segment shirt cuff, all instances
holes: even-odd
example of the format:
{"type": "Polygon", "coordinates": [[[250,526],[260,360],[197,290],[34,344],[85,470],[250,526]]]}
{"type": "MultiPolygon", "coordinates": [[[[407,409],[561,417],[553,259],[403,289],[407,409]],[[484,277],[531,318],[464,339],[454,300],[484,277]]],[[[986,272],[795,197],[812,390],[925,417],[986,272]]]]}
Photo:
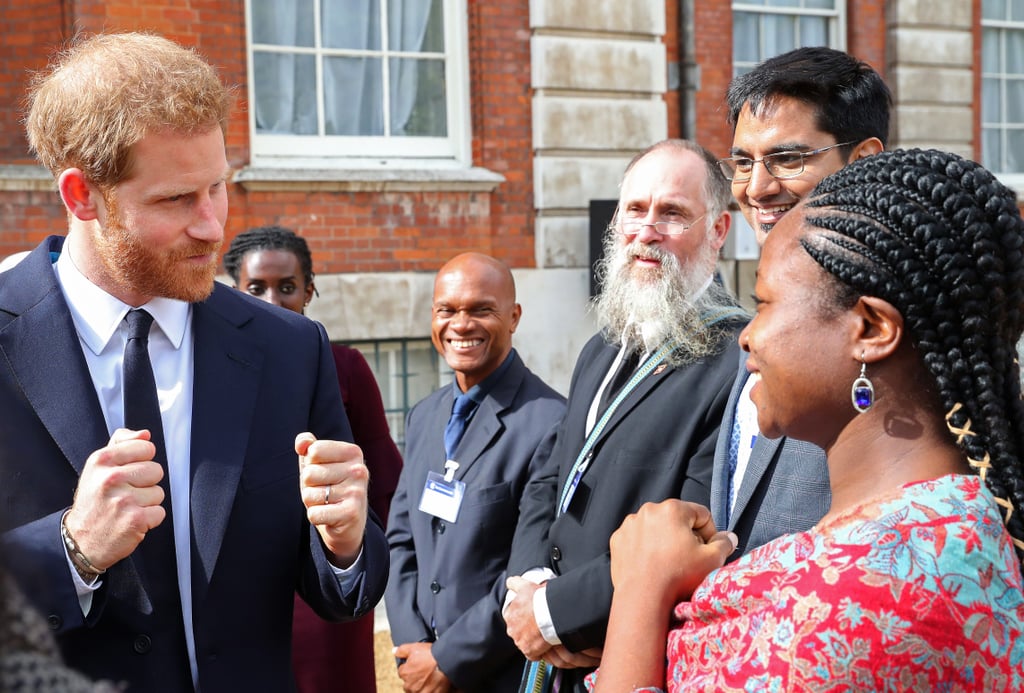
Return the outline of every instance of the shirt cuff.
{"type": "MultiPolygon", "coordinates": [[[[549,568],[545,567],[535,567],[524,572],[520,577],[535,584],[539,585],[557,575],[549,568]]],[[[513,590],[507,590],[503,603],[501,612],[503,617],[513,599],[514,599],[517,593],[513,590]]]]}
{"type": "Polygon", "coordinates": [[[358,578],[362,574],[364,566],[363,553],[363,549],[361,546],[360,551],[352,565],[343,569],[331,564],[332,569],[341,587],[343,596],[348,598],[354,589],[358,587],[358,578]]]}
{"type": "Polygon", "coordinates": [[[102,584],[102,580],[98,577],[88,584],[84,581],[76,569],[69,555],[66,554],[67,564],[73,580],[81,609],[84,616],[88,616],[91,609],[94,593],[102,584]]]}
{"type": "Polygon", "coordinates": [[[546,597],[546,585],[536,590],[533,597],[534,616],[541,634],[545,641],[554,646],[562,644],[560,639],[553,625],[546,597]]]}

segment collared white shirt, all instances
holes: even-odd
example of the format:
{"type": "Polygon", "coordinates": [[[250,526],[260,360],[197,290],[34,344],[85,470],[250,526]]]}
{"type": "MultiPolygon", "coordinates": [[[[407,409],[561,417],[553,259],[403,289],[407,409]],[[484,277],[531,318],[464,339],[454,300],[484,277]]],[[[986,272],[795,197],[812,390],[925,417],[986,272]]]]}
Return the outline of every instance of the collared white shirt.
{"type": "Polygon", "coordinates": [[[744,385],[738,398],[734,413],[734,425],[738,424],[740,437],[737,452],[737,462],[731,485],[731,492],[728,501],[729,518],[731,518],[738,493],[749,462],[754,445],[759,434],[756,406],[750,398],[750,392],[756,381],[748,373],[744,385]]]}
{"type": "MultiPolygon", "coordinates": [[[[189,477],[193,383],[193,341],[191,305],[183,301],[158,297],[142,306],[154,317],[154,326],[150,331],[149,351],[158,393],[168,466],[178,582],[193,680],[197,680],[191,597],[190,491],[189,477]]],[[[95,390],[99,399],[109,434],[124,426],[122,364],[128,330],[124,318],[131,307],[91,283],[76,267],[65,247],[54,265],[58,281],[70,310],[95,390]]],[[[92,591],[99,587],[100,581],[87,586],[72,568],[84,614],[91,608],[92,591]]]]}

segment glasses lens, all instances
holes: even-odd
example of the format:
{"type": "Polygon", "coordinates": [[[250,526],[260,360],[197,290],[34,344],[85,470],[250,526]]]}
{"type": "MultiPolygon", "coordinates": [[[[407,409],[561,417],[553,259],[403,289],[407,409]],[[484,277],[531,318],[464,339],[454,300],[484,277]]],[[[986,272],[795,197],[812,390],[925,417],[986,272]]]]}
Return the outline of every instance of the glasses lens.
{"type": "Polygon", "coordinates": [[[728,180],[733,180],[735,176],[735,171],[732,159],[723,159],[718,161],[719,167],[724,177],[728,180]]]}
{"type": "Polygon", "coordinates": [[[777,178],[784,178],[796,176],[803,172],[804,164],[804,157],[802,153],[792,152],[782,152],[764,157],[764,162],[770,173],[777,178]]]}

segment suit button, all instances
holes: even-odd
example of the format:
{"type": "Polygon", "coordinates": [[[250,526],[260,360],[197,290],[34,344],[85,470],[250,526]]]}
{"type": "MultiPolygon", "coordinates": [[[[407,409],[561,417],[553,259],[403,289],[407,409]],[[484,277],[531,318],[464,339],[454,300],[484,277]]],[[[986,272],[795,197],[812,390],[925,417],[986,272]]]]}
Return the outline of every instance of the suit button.
{"type": "Polygon", "coordinates": [[[439,521],[437,527],[437,533],[439,534],[443,534],[446,530],[446,525],[443,521],[439,521]]]}
{"type": "Polygon", "coordinates": [[[561,561],[562,555],[559,546],[552,546],[550,554],[552,561],[561,561]]]}
{"type": "Polygon", "coordinates": [[[141,654],[146,654],[152,649],[152,642],[150,636],[141,633],[140,635],[136,636],[133,643],[133,648],[136,653],[141,654]]]}
{"type": "Polygon", "coordinates": [[[438,594],[441,590],[441,586],[436,580],[431,582],[430,589],[433,594],[438,594]]]}
{"type": "Polygon", "coordinates": [[[56,614],[48,615],[46,620],[49,628],[56,631],[62,627],[63,622],[62,617],[56,614]]]}

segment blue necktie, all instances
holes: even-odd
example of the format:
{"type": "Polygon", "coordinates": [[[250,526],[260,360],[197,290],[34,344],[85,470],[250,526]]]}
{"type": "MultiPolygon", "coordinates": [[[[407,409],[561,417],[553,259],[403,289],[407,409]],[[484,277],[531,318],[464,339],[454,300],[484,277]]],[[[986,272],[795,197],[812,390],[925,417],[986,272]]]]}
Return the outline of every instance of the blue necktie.
{"type": "Polygon", "coordinates": [[[729,464],[726,504],[726,521],[727,524],[732,512],[732,501],[734,486],[734,480],[738,464],[738,455],[741,436],[741,426],[739,414],[739,405],[734,412],[734,417],[730,440],[728,463],[729,464]]]}
{"type": "Polygon", "coordinates": [[[138,309],[128,311],[125,320],[129,331],[123,359],[123,398],[125,427],[133,430],[148,429],[156,449],[154,460],[164,466],[164,475],[160,483],[165,493],[163,505],[167,514],[162,523],[148,532],[136,551],[142,558],[147,591],[158,609],[167,608],[164,618],[174,619],[180,617],[181,609],[179,598],[168,468],[156,385],[148,350],[148,340],[153,318],[146,310],[138,309]]]}
{"type": "Polygon", "coordinates": [[[468,394],[462,394],[455,398],[452,411],[444,433],[444,442],[447,459],[454,460],[454,454],[462,438],[466,428],[469,416],[477,404],[468,394]]]}

